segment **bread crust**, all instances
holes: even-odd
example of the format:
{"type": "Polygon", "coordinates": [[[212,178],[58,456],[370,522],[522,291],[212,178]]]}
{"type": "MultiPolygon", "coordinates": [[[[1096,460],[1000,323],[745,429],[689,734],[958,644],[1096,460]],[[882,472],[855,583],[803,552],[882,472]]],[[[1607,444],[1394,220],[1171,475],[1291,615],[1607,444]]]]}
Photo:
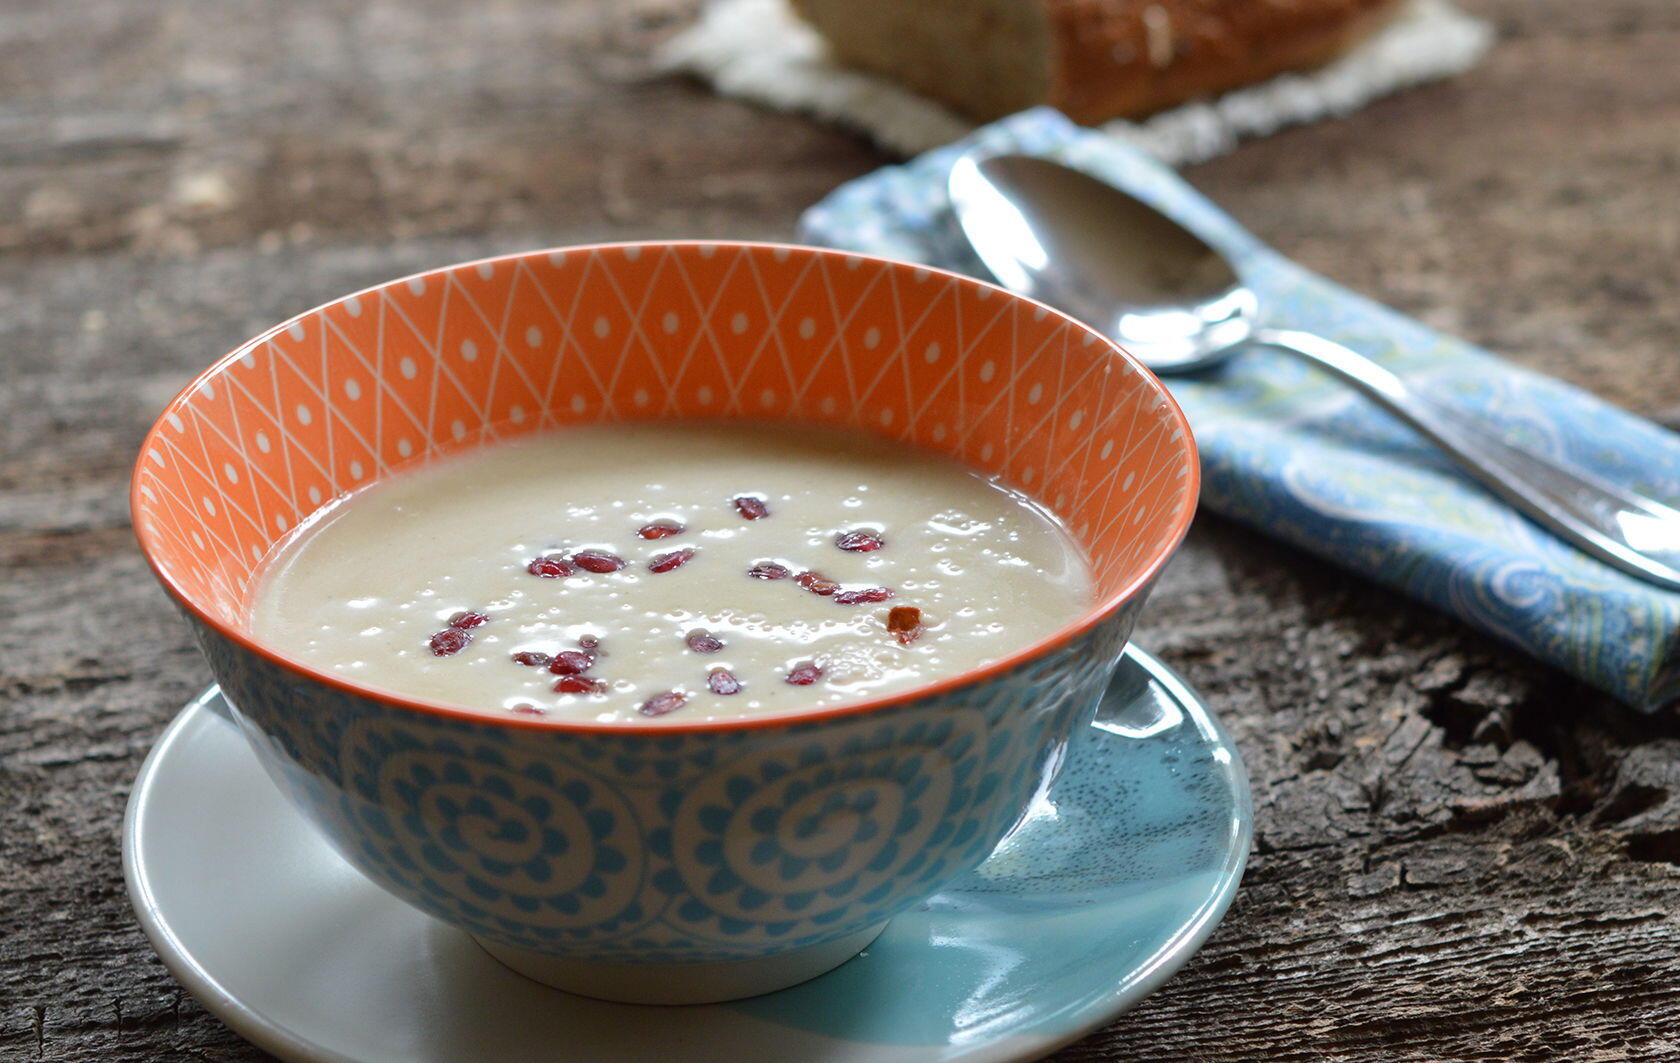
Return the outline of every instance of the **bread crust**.
{"type": "Polygon", "coordinates": [[[907,63],[903,48],[877,43],[881,35],[914,31],[926,37],[926,20],[940,17],[937,10],[916,0],[791,0],[794,8],[824,35],[839,60],[884,74],[984,122],[1033,103],[1049,103],[1083,124],[1143,116],[1191,100],[1325,63],[1381,27],[1402,8],[1404,0],[993,0],[998,5],[1021,4],[1021,16],[1044,23],[1041,62],[1017,63],[1014,71],[996,70],[995,77],[1009,79],[976,93],[974,79],[948,76],[949,62],[1008,54],[1003,49],[1033,47],[1023,40],[951,41],[946,53],[907,63]],[[1017,82],[1024,68],[1038,71],[1041,76],[1017,82]]]}
{"type": "Polygon", "coordinates": [[[1119,117],[1139,117],[1195,98],[1209,96],[1287,72],[1322,65],[1384,25],[1401,7],[1400,0],[1029,0],[1046,5],[1055,52],[1051,68],[1050,102],[1076,121],[1089,124],[1119,117]]]}

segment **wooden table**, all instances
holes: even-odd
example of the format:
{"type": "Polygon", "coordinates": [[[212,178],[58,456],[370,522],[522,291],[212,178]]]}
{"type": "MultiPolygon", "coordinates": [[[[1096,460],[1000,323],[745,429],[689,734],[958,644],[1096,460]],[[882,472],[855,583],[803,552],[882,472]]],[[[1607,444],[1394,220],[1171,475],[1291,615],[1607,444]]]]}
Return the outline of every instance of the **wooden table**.
{"type": "MultiPolygon", "coordinates": [[[[651,75],[647,49],[691,15],[692,1],[184,0],[6,0],[0,26],[0,566],[0,1057],[9,1060],[248,1060],[261,1057],[182,993],[151,953],[130,912],[117,862],[121,809],[143,753],[208,672],[134,549],[124,500],[128,468],[141,434],[162,404],[202,365],[267,324],[360,285],[461,258],[595,238],[683,235],[786,237],[800,208],[884,159],[855,137],[651,75]]],[[[1138,635],[1198,684],[1242,743],[1258,798],[1257,848],[1235,910],[1187,970],[1125,1019],[1057,1057],[1070,1060],[1680,1060],[1680,717],[1641,718],[1446,618],[1210,516],[1201,519],[1138,635]]],[[[1285,253],[1426,319],[1667,422],[1680,424],[1680,6],[1664,0],[1466,0],[1500,27],[1503,43],[1470,75],[1384,101],[1346,120],[1286,132],[1188,174],[1285,253]]]]}

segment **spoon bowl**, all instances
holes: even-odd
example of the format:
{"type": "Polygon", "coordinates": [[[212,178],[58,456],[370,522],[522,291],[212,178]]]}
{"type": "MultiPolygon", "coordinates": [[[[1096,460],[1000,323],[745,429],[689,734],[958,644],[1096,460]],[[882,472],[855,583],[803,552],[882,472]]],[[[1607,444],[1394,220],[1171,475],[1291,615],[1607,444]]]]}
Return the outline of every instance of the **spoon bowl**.
{"type": "Polygon", "coordinates": [[[1111,336],[1144,364],[1159,373],[1191,372],[1226,358],[1254,335],[1259,301],[1226,260],[1203,240],[1145,203],[1082,172],[1031,155],[960,159],[949,180],[950,198],[980,259],[1003,286],[1051,304],[1111,336]]]}
{"type": "Polygon", "coordinates": [[[1046,159],[1023,155],[968,156],[957,161],[948,180],[949,199],[963,232],[982,262],[1005,287],[1057,307],[1114,338],[1148,368],[1165,375],[1208,368],[1251,344],[1291,353],[1349,384],[1431,441],[1493,494],[1576,548],[1630,575],[1680,591],[1680,510],[1513,444],[1473,416],[1419,393],[1394,372],[1345,346],[1309,332],[1260,326],[1260,299],[1219,251],[1163,213],[1109,183],[1046,159]]]}

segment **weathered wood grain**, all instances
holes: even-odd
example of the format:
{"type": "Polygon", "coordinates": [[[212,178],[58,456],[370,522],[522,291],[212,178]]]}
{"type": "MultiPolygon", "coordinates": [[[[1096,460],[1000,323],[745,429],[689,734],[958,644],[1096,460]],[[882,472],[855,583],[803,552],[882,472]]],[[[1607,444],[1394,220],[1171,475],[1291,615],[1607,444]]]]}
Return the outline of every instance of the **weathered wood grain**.
{"type": "MultiPolygon", "coordinates": [[[[0,15],[0,614],[0,1059],[144,1062],[262,1058],[178,990],[139,935],[122,889],[117,844],[126,790],[150,741],[207,673],[131,545],[124,499],[129,459],[151,417],[190,373],[258,328],[355,286],[469,256],[591,238],[672,235],[785,237],[799,208],[883,160],[855,138],[649,75],[647,48],[692,12],[693,0],[223,3],[218,0],[9,0],[0,15]]],[[[1680,1060],[1680,721],[1639,718],[1440,616],[1208,517],[1164,580],[1140,637],[1200,686],[1238,737],[1256,784],[1259,846],[1234,912],[1189,968],[1133,1013],[1059,1057],[1071,1061],[1680,1060]]],[[[1505,38],[1487,63],[1462,79],[1380,102],[1352,118],[1283,133],[1189,175],[1286,253],[1413,313],[1647,413],[1680,424],[1680,210],[1680,6],[1648,0],[1469,0],[1505,38]]]]}

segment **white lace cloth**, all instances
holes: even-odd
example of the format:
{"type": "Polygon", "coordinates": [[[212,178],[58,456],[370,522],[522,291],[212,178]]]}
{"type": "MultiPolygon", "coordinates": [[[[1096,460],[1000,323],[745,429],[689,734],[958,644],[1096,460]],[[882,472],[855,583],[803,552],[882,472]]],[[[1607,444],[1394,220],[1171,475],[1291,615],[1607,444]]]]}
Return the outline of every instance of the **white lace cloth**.
{"type": "MultiPolygon", "coordinates": [[[[808,114],[862,131],[891,151],[910,156],[965,135],[976,123],[883,77],[840,66],[828,57],[819,35],[795,16],[784,0],[711,0],[695,24],[667,43],[660,56],[665,69],[697,74],[723,93],[779,109],[808,114]]],[[[1266,135],[1285,127],[1352,112],[1372,100],[1407,87],[1454,75],[1474,65],[1492,41],[1492,27],[1441,0],[1413,0],[1393,23],[1325,67],[1306,74],[1288,74],[1202,102],[1185,104],[1138,123],[1118,120],[1104,126],[1174,166],[1205,160],[1232,150],[1242,139],[1266,135]]]]}

